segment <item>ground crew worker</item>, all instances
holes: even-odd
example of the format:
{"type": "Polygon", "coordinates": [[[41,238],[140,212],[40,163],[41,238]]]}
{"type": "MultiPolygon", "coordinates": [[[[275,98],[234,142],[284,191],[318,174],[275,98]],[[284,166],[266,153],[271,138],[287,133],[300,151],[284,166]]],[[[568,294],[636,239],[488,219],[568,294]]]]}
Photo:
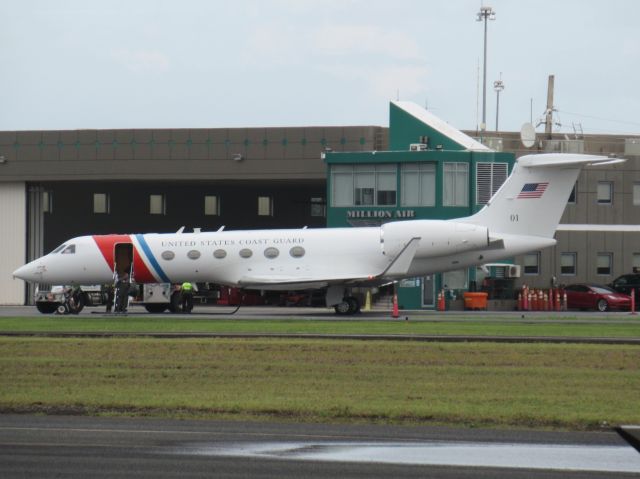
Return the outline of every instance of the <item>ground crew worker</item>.
{"type": "Polygon", "coordinates": [[[190,282],[186,281],[181,285],[182,303],[182,311],[188,313],[192,312],[193,306],[193,286],[190,282]]]}
{"type": "Polygon", "coordinates": [[[106,284],[105,287],[104,292],[106,300],[105,302],[106,304],[106,313],[111,313],[114,305],[115,294],[114,289],[114,285],[112,284],[106,284]]]}
{"type": "Polygon", "coordinates": [[[130,284],[130,281],[128,272],[123,272],[117,271],[116,274],[115,297],[115,312],[118,313],[118,312],[122,313],[126,312],[128,304],[128,296],[130,284]]]}

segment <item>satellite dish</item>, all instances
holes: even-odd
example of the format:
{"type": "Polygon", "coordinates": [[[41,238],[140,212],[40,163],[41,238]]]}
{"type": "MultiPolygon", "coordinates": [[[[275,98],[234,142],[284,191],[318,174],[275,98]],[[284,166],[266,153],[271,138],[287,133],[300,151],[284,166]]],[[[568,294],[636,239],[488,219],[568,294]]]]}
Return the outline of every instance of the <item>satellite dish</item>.
{"type": "Polygon", "coordinates": [[[528,148],[532,147],[535,143],[536,138],[536,134],[534,126],[530,123],[527,122],[522,126],[520,134],[521,141],[524,147],[528,148]]]}

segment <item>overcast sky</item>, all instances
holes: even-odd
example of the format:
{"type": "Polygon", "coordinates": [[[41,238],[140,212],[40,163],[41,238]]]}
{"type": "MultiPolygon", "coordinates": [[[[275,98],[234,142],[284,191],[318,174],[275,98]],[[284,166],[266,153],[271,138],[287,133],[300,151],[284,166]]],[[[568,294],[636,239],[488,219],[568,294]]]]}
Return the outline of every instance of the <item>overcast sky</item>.
{"type": "MultiPolygon", "coordinates": [[[[0,93],[0,130],[115,128],[176,128],[347,125],[388,125],[388,100],[413,100],[460,129],[474,129],[481,118],[482,96],[478,105],[478,65],[482,68],[483,26],[475,19],[480,0],[159,0],[3,0],[0,4],[0,63],[3,72],[0,93]]],[[[500,129],[516,131],[530,118],[530,101],[533,97],[533,120],[539,120],[545,108],[548,74],[555,74],[555,104],[563,131],[573,132],[572,123],[580,123],[585,133],[640,133],[640,0],[492,0],[497,19],[489,23],[487,114],[488,130],[495,127],[496,96],[492,86],[501,71],[505,89],[500,98],[500,129]]]]}

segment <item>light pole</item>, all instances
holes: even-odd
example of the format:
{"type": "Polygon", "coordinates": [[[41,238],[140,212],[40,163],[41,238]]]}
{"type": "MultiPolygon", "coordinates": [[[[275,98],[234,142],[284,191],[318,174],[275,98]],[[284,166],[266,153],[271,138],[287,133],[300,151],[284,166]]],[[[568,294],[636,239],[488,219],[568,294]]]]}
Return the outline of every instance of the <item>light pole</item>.
{"type": "Polygon", "coordinates": [[[477,21],[484,21],[484,56],[483,79],[483,109],[481,129],[482,131],[486,130],[486,87],[487,65],[487,26],[488,20],[495,20],[495,13],[490,6],[481,6],[480,10],[477,14],[477,21]]]}
{"type": "Polygon", "coordinates": [[[498,131],[499,111],[499,100],[501,91],[503,91],[505,87],[503,81],[501,80],[502,72],[500,75],[500,79],[495,81],[494,82],[493,86],[497,96],[496,115],[496,125],[495,129],[496,133],[498,131]]]}

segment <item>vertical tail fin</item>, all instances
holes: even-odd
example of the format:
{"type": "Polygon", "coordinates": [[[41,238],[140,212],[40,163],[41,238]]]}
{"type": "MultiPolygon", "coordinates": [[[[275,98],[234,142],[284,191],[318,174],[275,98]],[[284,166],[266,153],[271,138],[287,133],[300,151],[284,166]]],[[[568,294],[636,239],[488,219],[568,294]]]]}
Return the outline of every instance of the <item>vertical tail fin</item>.
{"type": "Polygon", "coordinates": [[[524,156],[518,159],[510,176],[482,210],[470,217],[466,221],[488,227],[490,232],[534,236],[553,237],[573,187],[583,166],[618,163],[626,161],[599,156],[570,154],[542,154],[524,156]]]}

